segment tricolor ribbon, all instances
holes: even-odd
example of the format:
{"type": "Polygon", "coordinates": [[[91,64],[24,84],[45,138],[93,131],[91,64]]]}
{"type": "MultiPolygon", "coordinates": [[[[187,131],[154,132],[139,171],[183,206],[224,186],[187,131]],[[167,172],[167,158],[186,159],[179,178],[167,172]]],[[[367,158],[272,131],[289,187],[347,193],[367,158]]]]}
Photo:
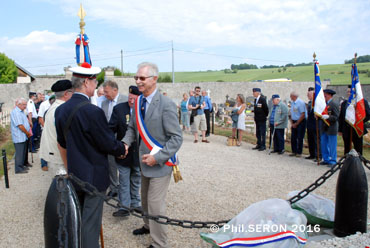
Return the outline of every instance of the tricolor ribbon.
{"type": "Polygon", "coordinates": [[[287,239],[296,239],[299,243],[304,245],[307,241],[307,239],[300,237],[293,232],[291,231],[287,231],[271,235],[258,237],[242,238],[237,238],[226,241],[221,243],[217,243],[215,242],[219,247],[228,248],[226,247],[240,246],[251,247],[258,246],[270,243],[276,242],[287,239]]]}
{"type": "MultiPolygon", "coordinates": [[[[154,155],[164,147],[153,137],[152,137],[146,127],[143,117],[141,113],[141,108],[140,110],[142,103],[143,95],[140,95],[136,100],[135,112],[136,116],[136,122],[139,133],[142,140],[150,151],[150,155],[154,155]]],[[[169,159],[165,164],[168,166],[173,166],[177,165],[177,153],[175,153],[174,156],[169,159]]]]}

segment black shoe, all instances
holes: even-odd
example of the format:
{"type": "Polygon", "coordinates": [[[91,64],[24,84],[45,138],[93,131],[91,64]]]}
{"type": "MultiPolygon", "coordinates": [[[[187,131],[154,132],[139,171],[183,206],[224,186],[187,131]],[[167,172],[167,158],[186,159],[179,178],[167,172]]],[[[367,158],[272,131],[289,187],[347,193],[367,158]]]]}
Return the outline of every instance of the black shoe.
{"type": "Polygon", "coordinates": [[[292,153],[288,155],[292,157],[297,155],[295,154],[297,153],[292,153]]]}
{"type": "Polygon", "coordinates": [[[323,161],[319,163],[321,164],[319,165],[329,165],[329,163],[325,161],[323,161]]]}
{"type": "Polygon", "coordinates": [[[126,210],[122,209],[121,209],[117,211],[112,214],[112,216],[117,217],[126,217],[130,215],[130,212],[126,210]]]}
{"type": "Polygon", "coordinates": [[[255,146],[257,147],[251,148],[254,150],[260,149],[260,146],[255,146]]]}
{"type": "Polygon", "coordinates": [[[285,153],[285,150],[278,152],[279,155],[281,155],[285,153]]]}
{"type": "Polygon", "coordinates": [[[315,158],[313,161],[316,162],[320,162],[320,161],[323,159],[319,158],[319,161],[315,158]]]}
{"type": "Polygon", "coordinates": [[[306,159],[314,159],[316,157],[308,156],[306,157],[304,158],[306,159]]]}
{"type": "Polygon", "coordinates": [[[24,174],[29,172],[26,170],[21,170],[23,171],[15,172],[17,174],[24,174]]]}
{"type": "Polygon", "coordinates": [[[134,211],[138,213],[142,213],[143,211],[141,206],[137,206],[139,207],[131,207],[134,211]]]}
{"type": "Polygon", "coordinates": [[[22,169],[26,171],[28,171],[30,169],[26,166],[22,166],[22,169]]]}
{"type": "Polygon", "coordinates": [[[150,230],[146,228],[144,226],[138,229],[136,229],[133,231],[133,235],[138,235],[149,234],[150,232],[150,230]]]}
{"type": "Polygon", "coordinates": [[[32,167],[33,167],[33,165],[29,163],[28,163],[23,166],[32,167]]]}
{"type": "Polygon", "coordinates": [[[153,247],[155,246],[151,245],[147,248],[155,248],[153,247]]]}
{"type": "Polygon", "coordinates": [[[206,134],[206,137],[209,137],[210,135],[211,134],[206,134]]]}
{"type": "Polygon", "coordinates": [[[107,195],[109,197],[117,197],[118,196],[117,192],[109,191],[107,195]]]}
{"type": "Polygon", "coordinates": [[[267,149],[265,147],[261,147],[257,150],[259,151],[263,151],[267,149]]]}
{"type": "Polygon", "coordinates": [[[272,151],[269,153],[278,153],[278,151],[272,151]]]}

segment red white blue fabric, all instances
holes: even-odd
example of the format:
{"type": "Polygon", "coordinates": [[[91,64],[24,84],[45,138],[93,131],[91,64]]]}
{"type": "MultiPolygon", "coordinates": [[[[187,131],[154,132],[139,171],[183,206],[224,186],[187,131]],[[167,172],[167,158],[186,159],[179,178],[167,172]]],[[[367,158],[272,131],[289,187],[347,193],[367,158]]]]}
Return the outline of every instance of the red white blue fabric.
{"type": "MultiPolygon", "coordinates": [[[[328,115],[327,105],[324,97],[324,93],[322,87],[320,77],[319,62],[315,61],[314,65],[315,81],[315,92],[313,104],[314,110],[314,114],[319,117],[322,118],[323,115],[328,115]]],[[[329,127],[330,123],[325,120],[326,119],[322,119],[329,127]]]]}
{"type": "Polygon", "coordinates": [[[347,102],[347,106],[345,119],[355,130],[359,138],[363,136],[364,130],[364,125],[363,121],[366,116],[365,108],[365,104],[358,74],[357,65],[353,63],[351,72],[352,78],[352,82],[351,93],[347,102]]]}
{"type": "MultiPolygon", "coordinates": [[[[151,152],[150,154],[154,155],[156,153],[164,147],[152,136],[150,134],[146,127],[143,117],[141,113],[140,107],[142,104],[143,95],[139,95],[141,96],[137,97],[135,106],[136,122],[139,133],[142,140],[151,152]]],[[[175,153],[175,155],[168,160],[165,164],[168,166],[173,166],[177,165],[177,153],[175,153]]]]}

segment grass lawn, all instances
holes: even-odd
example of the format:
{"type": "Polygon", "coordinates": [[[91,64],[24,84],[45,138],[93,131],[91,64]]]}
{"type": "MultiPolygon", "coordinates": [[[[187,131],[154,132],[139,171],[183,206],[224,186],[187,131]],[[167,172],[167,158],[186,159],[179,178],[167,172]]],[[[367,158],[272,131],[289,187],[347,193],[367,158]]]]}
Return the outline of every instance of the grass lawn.
{"type": "MultiPolygon", "coordinates": [[[[279,68],[267,69],[262,69],[240,70],[236,73],[229,73],[225,74],[224,71],[211,71],[189,72],[175,72],[175,82],[213,82],[221,80],[227,82],[248,82],[256,80],[261,80],[283,78],[289,78],[294,81],[299,81],[314,82],[314,70],[313,66],[302,66],[300,67],[287,67],[285,73],[280,67],[281,73],[278,72],[279,68]]],[[[351,64],[338,64],[334,65],[320,65],[320,77],[322,81],[325,79],[330,79],[332,85],[346,85],[351,83],[351,64]]],[[[365,74],[362,73],[359,75],[361,84],[370,84],[370,78],[367,73],[365,74]]],[[[358,63],[358,70],[370,70],[370,63],[358,63]]],[[[164,72],[161,75],[167,74],[172,76],[172,73],[164,72]]]]}

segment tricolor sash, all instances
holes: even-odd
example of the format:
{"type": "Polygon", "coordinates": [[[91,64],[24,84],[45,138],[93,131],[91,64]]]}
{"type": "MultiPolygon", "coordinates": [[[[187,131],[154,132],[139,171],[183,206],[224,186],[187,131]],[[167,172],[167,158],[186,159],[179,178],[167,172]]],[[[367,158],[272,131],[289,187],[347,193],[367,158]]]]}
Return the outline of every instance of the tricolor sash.
{"type": "Polygon", "coordinates": [[[285,231],[287,232],[282,232],[271,235],[263,236],[259,237],[241,238],[237,238],[226,241],[227,242],[218,243],[214,242],[220,247],[227,248],[227,247],[238,246],[252,247],[266,244],[276,242],[287,239],[296,239],[300,244],[304,245],[307,241],[307,239],[300,237],[293,232],[291,231],[285,231]]]}
{"type": "MultiPolygon", "coordinates": [[[[140,95],[136,100],[135,112],[136,116],[136,122],[139,133],[142,140],[150,151],[150,154],[153,155],[160,151],[163,147],[155,138],[151,136],[146,127],[143,117],[141,113],[141,108],[140,110],[142,103],[143,95],[140,95]]],[[[169,159],[165,164],[168,166],[173,166],[177,165],[177,153],[175,153],[174,156],[169,159]]]]}

